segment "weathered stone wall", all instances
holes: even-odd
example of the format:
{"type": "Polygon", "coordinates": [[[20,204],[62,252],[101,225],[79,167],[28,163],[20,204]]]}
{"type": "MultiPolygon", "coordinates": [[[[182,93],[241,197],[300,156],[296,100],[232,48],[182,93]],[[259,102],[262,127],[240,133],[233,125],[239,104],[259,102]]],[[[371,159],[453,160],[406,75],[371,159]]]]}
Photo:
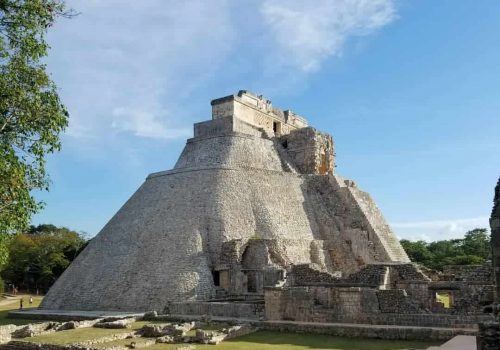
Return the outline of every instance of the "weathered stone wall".
{"type": "Polygon", "coordinates": [[[477,350],[496,350],[500,349],[500,323],[496,322],[486,322],[479,324],[479,330],[478,334],[476,338],[477,344],[477,350]]]}
{"type": "Polygon", "coordinates": [[[224,167],[240,169],[251,168],[278,171],[285,171],[278,153],[275,149],[274,142],[270,140],[245,134],[233,134],[202,138],[196,138],[188,140],[187,144],[175,166],[176,170],[212,167],[224,167]]]}
{"type": "Polygon", "coordinates": [[[486,282],[450,281],[438,281],[436,282],[431,282],[429,285],[430,298],[434,298],[435,293],[441,293],[445,292],[450,294],[451,300],[451,307],[447,309],[443,308],[442,304],[437,303],[431,304],[431,309],[435,312],[451,313],[472,314],[483,312],[484,307],[490,305],[494,299],[494,286],[486,282]]]}
{"type": "Polygon", "coordinates": [[[377,296],[379,309],[381,313],[413,314],[424,313],[426,309],[424,309],[409,296],[405,289],[389,289],[387,290],[377,290],[377,296]]]}
{"type": "Polygon", "coordinates": [[[455,281],[480,282],[483,283],[488,282],[492,284],[494,283],[493,272],[492,264],[488,262],[482,265],[454,265],[444,266],[442,280],[455,281]]]}
{"type": "Polygon", "coordinates": [[[337,282],[340,280],[340,276],[331,273],[323,269],[316,264],[299,264],[292,266],[287,282],[289,285],[298,286],[302,286],[322,284],[332,284],[337,282]]]}
{"type": "Polygon", "coordinates": [[[12,325],[6,325],[0,326],[0,344],[10,341],[12,336],[11,335],[17,328],[17,326],[10,324],[12,325]]]}
{"type": "Polygon", "coordinates": [[[492,211],[490,220],[491,236],[491,241],[493,260],[494,276],[496,287],[496,299],[499,304],[500,302],[500,179],[499,179],[495,188],[494,203],[492,211]]]}
{"type": "Polygon", "coordinates": [[[271,322],[265,322],[260,325],[261,329],[273,331],[306,333],[311,334],[323,334],[342,337],[359,338],[371,338],[393,340],[420,340],[424,341],[441,340],[445,341],[450,339],[457,335],[475,335],[476,331],[472,330],[456,329],[448,329],[416,327],[402,327],[394,328],[394,326],[385,327],[381,326],[374,327],[363,325],[335,325],[308,323],[280,322],[271,322]]]}
{"type": "Polygon", "coordinates": [[[290,111],[283,111],[277,108],[273,107],[272,102],[262,96],[258,96],[247,91],[242,90],[236,95],[231,95],[211,101],[212,109],[212,118],[215,120],[228,117],[234,117],[249,124],[262,129],[271,135],[281,135],[288,134],[291,130],[306,127],[308,122],[302,117],[290,111]]]}
{"type": "Polygon", "coordinates": [[[248,319],[261,319],[264,315],[264,303],[246,303],[240,302],[236,303],[230,302],[185,302],[183,303],[173,303],[169,305],[169,313],[173,315],[207,315],[217,317],[226,317],[248,319]]]}
{"type": "Polygon", "coordinates": [[[311,286],[307,287],[271,288],[265,289],[265,310],[266,320],[282,320],[308,322],[358,323],[371,324],[402,325],[409,325],[427,327],[475,327],[476,323],[494,319],[492,315],[475,313],[471,315],[457,314],[431,313],[422,307],[409,295],[402,290],[381,290],[365,287],[344,287],[311,286]]]}
{"type": "Polygon", "coordinates": [[[340,271],[348,273],[356,271],[366,264],[374,262],[398,261],[409,262],[408,257],[381,215],[373,215],[372,212],[378,210],[373,202],[369,205],[358,196],[360,190],[353,190],[352,181],[345,180],[335,175],[324,176],[316,175],[305,176],[302,187],[307,199],[304,206],[313,230],[316,235],[316,239],[325,241],[322,248],[328,252],[324,257],[324,263],[330,271],[340,271]]]}
{"type": "Polygon", "coordinates": [[[317,175],[333,174],[335,167],[335,152],[333,140],[330,135],[321,132],[311,127],[304,128],[293,130],[287,135],[281,137],[280,140],[286,149],[300,173],[307,174],[319,174],[317,175]]]}
{"type": "Polygon", "coordinates": [[[497,320],[494,322],[487,322],[479,325],[480,329],[477,339],[477,350],[495,350],[500,349],[500,267],[500,177],[495,188],[493,203],[493,207],[490,219],[492,256],[493,276],[495,287],[493,292],[495,300],[491,308],[497,313],[497,320]]]}

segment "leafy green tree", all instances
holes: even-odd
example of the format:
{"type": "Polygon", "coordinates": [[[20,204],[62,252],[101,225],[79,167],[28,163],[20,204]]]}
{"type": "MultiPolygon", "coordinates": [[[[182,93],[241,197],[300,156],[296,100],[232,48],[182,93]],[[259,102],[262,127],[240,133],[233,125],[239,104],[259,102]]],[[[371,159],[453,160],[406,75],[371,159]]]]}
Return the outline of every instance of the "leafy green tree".
{"type": "Polygon", "coordinates": [[[85,245],[86,241],[83,235],[65,228],[59,228],[52,225],[41,225],[37,227],[31,227],[27,233],[16,234],[12,239],[9,245],[9,258],[2,272],[2,277],[7,281],[23,288],[32,290],[39,289],[45,292],[76,257],[85,245]]]}
{"type": "Polygon", "coordinates": [[[401,240],[400,242],[405,250],[412,261],[419,262],[424,265],[428,265],[432,259],[433,255],[428,248],[428,244],[424,241],[420,240],[415,242],[407,240],[401,240]]]}
{"type": "Polygon", "coordinates": [[[463,239],[457,239],[436,241],[432,242],[401,240],[401,244],[412,261],[423,265],[429,268],[437,270],[442,270],[445,265],[470,265],[481,264],[490,258],[491,249],[490,246],[490,239],[487,229],[477,228],[466,233],[463,239]]]}
{"type": "MultiPolygon", "coordinates": [[[[49,181],[45,168],[45,158],[48,153],[52,153],[61,149],[60,134],[68,124],[68,112],[61,102],[55,85],[48,75],[43,60],[49,49],[45,39],[46,32],[60,16],[72,16],[71,12],[66,12],[64,2],[59,0],[0,0],[0,234],[13,233],[24,229],[28,224],[32,215],[41,208],[42,204],[33,197],[32,190],[48,190],[49,181]]],[[[6,258],[5,251],[0,253],[0,260],[6,258]]]]}
{"type": "Polygon", "coordinates": [[[470,231],[466,233],[463,242],[463,250],[466,255],[474,255],[482,257],[486,259],[490,257],[491,253],[490,237],[487,230],[488,229],[482,229],[475,229],[470,231]]]}

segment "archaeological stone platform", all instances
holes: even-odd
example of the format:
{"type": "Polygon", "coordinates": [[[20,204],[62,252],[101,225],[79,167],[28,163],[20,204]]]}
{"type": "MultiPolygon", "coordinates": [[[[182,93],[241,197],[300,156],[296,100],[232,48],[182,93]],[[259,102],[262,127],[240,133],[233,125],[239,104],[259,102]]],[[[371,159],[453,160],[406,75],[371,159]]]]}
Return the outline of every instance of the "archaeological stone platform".
{"type": "Polygon", "coordinates": [[[246,91],[212,101],[212,120],[194,124],[194,137],[189,139],[173,169],[150,174],[142,185],[112,218],[56,282],[42,302],[41,309],[52,310],[114,311],[141,312],[151,310],[163,310],[173,303],[195,301],[264,299],[264,288],[288,285],[287,277],[293,266],[312,264],[325,273],[344,278],[373,263],[409,263],[409,259],[370,195],[358,188],[354,182],[338,175],[336,171],[334,142],[331,136],[309,126],[305,118],[291,111],[276,108],[269,100],[246,91]]]}

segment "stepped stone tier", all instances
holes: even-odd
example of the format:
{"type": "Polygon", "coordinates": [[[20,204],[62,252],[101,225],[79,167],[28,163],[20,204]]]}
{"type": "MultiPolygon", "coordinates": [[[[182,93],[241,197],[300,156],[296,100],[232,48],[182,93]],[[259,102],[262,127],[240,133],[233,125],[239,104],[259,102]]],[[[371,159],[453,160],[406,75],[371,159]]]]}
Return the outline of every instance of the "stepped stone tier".
{"type": "Polygon", "coordinates": [[[353,181],[342,178],[335,171],[335,151],[332,136],[308,126],[304,118],[292,112],[275,108],[269,100],[246,91],[211,101],[212,120],[194,124],[194,137],[189,139],[173,170],[150,174],[147,179],[55,283],[43,301],[42,308],[65,310],[122,310],[131,311],[162,310],[172,302],[207,300],[240,296],[264,296],[264,287],[283,285],[287,273],[294,265],[311,264],[332,275],[345,276],[356,272],[371,263],[408,263],[409,259],[369,194],[360,190],[353,181]]]}

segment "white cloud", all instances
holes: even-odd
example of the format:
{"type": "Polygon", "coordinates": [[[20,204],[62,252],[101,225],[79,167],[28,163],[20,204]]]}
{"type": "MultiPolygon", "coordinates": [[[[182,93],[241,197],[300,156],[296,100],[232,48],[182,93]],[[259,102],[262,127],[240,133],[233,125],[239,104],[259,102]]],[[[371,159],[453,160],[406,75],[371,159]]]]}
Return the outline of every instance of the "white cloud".
{"type": "Polygon", "coordinates": [[[148,138],[174,138],[186,135],[186,129],[191,129],[192,117],[179,99],[188,96],[193,89],[208,79],[221,62],[225,60],[232,47],[233,33],[231,29],[229,6],[227,0],[216,0],[209,2],[194,0],[167,3],[160,0],[137,1],[133,0],[117,0],[97,1],[69,0],[67,4],[81,14],[70,20],[61,19],[49,33],[49,41],[52,47],[48,64],[61,91],[62,98],[70,113],[70,125],[66,133],[75,142],[110,142],[117,139],[106,137],[115,130],[130,131],[131,135],[148,138]],[[90,134],[97,136],[90,140],[84,136],[90,134]],[[157,113],[167,109],[170,113],[157,113]]]}
{"type": "Polygon", "coordinates": [[[66,134],[71,142],[115,142],[128,135],[145,138],[170,139],[183,136],[194,120],[210,118],[207,104],[207,115],[200,116],[195,105],[226,93],[248,88],[271,95],[273,91],[288,91],[298,84],[302,86],[307,73],[318,69],[326,59],[340,54],[343,44],[349,37],[368,34],[392,21],[395,16],[394,0],[291,0],[287,1],[261,0],[257,3],[235,3],[228,0],[197,0],[175,1],[153,0],[67,0],[68,5],[81,14],[70,20],[62,19],[49,31],[49,41],[52,47],[48,61],[48,66],[61,90],[62,99],[69,109],[71,121],[66,134]],[[107,136],[118,130],[128,132],[120,134],[120,139],[107,136]],[[204,100],[195,100],[202,93],[204,100]]]}
{"type": "Polygon", "coordinates": [[[395,6],[393,0],[317,0],[313,1],[303,0],[265,0],[261,7],[261,12],[270,30],[270,34],[275,37],[279,52],[276,56],[284,65],[297,67],[306,72],[317,70],[325,59],[331,56],[337,56],[341,54],[343,44],[349,37],[366,35],[386,25],[395,19],[395,6]]]}
{"type": "Polygon", "coordinates": [[[112,127],[122,131],[131,131],[137,136],[151,138],[157,138],[172,139],[189,137],[191,134],[191,130],[187,128],[169,128],[162,123],[155,114],[149,112],[138,110],[132,110],[121,107],[114,109],[112,114],[113,116],[112,127]]]}
{"type": "Polygon", "coordinates": [[[401,222],[393,223],[390,225],[399,237],[414,240],[419,240],[432,241],[459,238],[463,237],[466,232],[475,228],[489,228],[489,217],[473,217],[473,218],[439,220],[428,221],[408,222],[401,222]]]}

